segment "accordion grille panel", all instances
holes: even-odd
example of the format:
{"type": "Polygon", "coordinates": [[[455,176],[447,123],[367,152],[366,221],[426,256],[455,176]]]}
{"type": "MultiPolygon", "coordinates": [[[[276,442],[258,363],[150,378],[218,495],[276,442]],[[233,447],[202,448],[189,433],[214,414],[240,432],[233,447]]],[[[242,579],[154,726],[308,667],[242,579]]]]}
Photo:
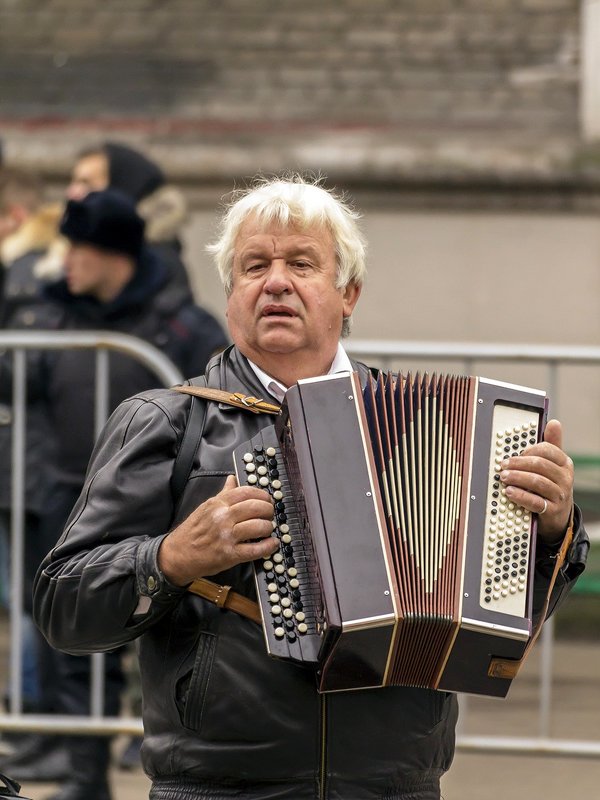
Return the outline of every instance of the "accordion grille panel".
{"type": "Polygon", "coordinates": [[[461,512],[464,475],[468,470],[474,379],[466,377],[405,376],[380,375],[377,380],[370,379],[365,390],[365,408],[385,508],[388,538],[391,544],[399,603],[399,618],[389,683],[432,686],[440,667],[440,659],[450,646],[458,623],[464,516],[461,512]]]}

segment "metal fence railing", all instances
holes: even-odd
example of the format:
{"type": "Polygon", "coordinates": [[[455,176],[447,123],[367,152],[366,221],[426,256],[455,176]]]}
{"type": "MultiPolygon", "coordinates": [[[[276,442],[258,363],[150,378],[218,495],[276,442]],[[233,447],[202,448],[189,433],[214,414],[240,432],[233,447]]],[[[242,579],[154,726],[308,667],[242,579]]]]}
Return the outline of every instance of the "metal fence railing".
{"type": "MultiPolygon", "coordinates": [[[[91,713],[90,717],[75,717],[22,714],[20,702],[20,621],[22,613],[23,537],[24,455],[26,412],[25,379],[25,354],[28,349],[94,348],[96,352],[96,407],[95,430],[99,432],[108,415],[108,367],[110,350],[118,350],[138,359],[157,376],[157,382],[166,386],[181,382],[182,376],[167,358],[152,346],[131,336],[96,332],[73,334],[66,332],[47,333],[0,331],[0,350],[14,350],[13,417],[13,453],[11,586],[10,637],[11,714],[0,714],[0,730],[33,730],[42,732],[92,734],[139,734],[143,731],[141,720],[133,717],[110,718],[102,715],[102,683],[101,656],[94,656],[91,713]]],[[[540,364],[546,371],[545,386],[550,397],[557,398],[561,369],[568,365],[600,366],[600,348],[432,342],[428,343],[351,340],[346,341],[346,348],[351,356],[386,369],[396,369],[405,361],[439,364],[458,361],[466,374],[477,374],[478,363],[540,364]]],[[[539,647],[541,651],[539,683],[538,737],[465,736],[459,732],[457,746],[466,750],[491,750],[501,752],[524,752],[597,758],[600,754],[600,741],[559,740],[549,736],[552,695],[552,655],[554,628],[552,618],[544,627],[539,647]]],[[[466,699],[461,697],[461,718],[465,717],[466,699]]],[[[559,413],[555,402],[553,408],[554,416],[559,413]]]]}
{"type": "Polygon", "coordinates": [[[137,360],[156,376],[158,385],[170,386],[183,381],[181,373],[165,355],[149,343],[129,335],[97,331],[82,332],[0,331],[0,351],[12,351],[13,365],[12,410],[11,483],[10,611],[9,664],[9,697],[10,713],[0,715],[0,730],[23,730],[44,732],[101,733],[142,733],[142,725],[139,719],[109,718],[103,716],[103,654],[92,655],[91,715],[86,717],[22,714],[22,657],[21,646],[23,611],[24,500],[25,484],[25,438],[27,411],[26,382],[26,352],[30,350],[95,349],[95,405],[94,426],[96,437],[107,420],[109,412],[109,359],[111,350],[121,352],[137,360]]]}

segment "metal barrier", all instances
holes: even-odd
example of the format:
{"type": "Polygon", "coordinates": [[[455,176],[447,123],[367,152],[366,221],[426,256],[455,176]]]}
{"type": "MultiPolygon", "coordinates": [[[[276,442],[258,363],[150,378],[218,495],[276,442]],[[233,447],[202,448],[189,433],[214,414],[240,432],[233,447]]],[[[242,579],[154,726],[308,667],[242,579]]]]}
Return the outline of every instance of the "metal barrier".
{"type": "Polygon", "coordinates": [[[127,334],[118,334],[101,331],[80,332],[0,331],[0,351],[13,350],[12,430],[11,467],[12,476],[11,495],[11,580],[9,694],[11,713],[0,715],[0,729],[18,731],[89,733],[143,733],[142,723],[140,719],[108,718],[102,716],[103,694],[103,654],[92,656],[91,717],[22,714],[21,647],[23,610],[22,603],[24,532],[24,502],[26,399],[26,350],[91,349],[96,350],[94,430],[97,437],[107,419],[109,411],[109,352],[116,351],[126,354],[138,361],[157,377],[157,383],[167,387],[183,381],[183,375],[163,353],[147,342],[127,334]]]}
{"type": "MultiPolygon", "coordinates": [[[[108,400],[108,350],[119,350],[135,357],[153,371],[165,386],[181,382],[181,375],[166,357],[150,345],[131,336],[93,332],[84,334],[0,332],[0,350],[13,348],[15,357],[13,453],[13,507],[11,581],[13,598],[21,598],[22,566],[24,445],[25,415],[25,349],[82,347],[97,348],[96,390],[96,434],[107,419],[108,400]]],[[[401,359],[440,362],[457,361],[463,364],[465,374],[476,374],[475,364],[479,362],[536,363],[544,365],[548,373],[546,384],[550,397],[558,397],[559,368],[565,365],[600,365],[600,348],[458,343],[348,340],[345,347],[350,355],[386,369],[397,365],[401,359]]],[[[20,621],[21,605],[18,601],[11,610],[11,701],[14,693],[18,713],[0,715],[0,729],[83,734],[141,734],[143,730],[141,719],[123,717],[115,718],[103,717],[101,711],[101,684],[94,679],[92,690],[92,712],[90,717],[24,715],[20,713],[20,621]]],[[[499,752],[523,752],[593,758],[600,756],[600,741],[557,740],[549,737],[552,673],[553,619],[545,624],[541,640],[541,661],[539,707],[539,737],[528,738],[457,735],[457,747],[466,750],[491,750],[499,752]]],[[[463,718],[465,698],[460,698],[463,718]]],[[[101,671],[95,663],[96,675],[101,671]]],[[[553,412],[558,415],[555,402],[553,412]]]]}

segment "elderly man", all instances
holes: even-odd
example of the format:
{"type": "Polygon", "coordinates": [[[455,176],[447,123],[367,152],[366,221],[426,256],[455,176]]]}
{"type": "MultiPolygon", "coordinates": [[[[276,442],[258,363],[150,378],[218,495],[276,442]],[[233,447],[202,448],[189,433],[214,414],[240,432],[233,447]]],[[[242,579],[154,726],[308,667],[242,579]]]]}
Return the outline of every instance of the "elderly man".
{"type": "MultiPolygon", "coordinates": [[[[307,798],[431,800],[440,796],[439,778],[452,762],[457,708],[455,696],[432,690],[397,687],[319,695],[313,670],[268,657],[260,626],[245,617],[185,591],[193,579],[209,575],[245,596],[254,596],[252,561],[272,554],[277,544],[272,536],[273,505],[267,492],[251,486],[238,486],[232,475],[232,450],[275,419],[221,402],[207,402],[202,434],[187,482],[180,496],[172,492],[172,473],[188,419],[189,396],[173,391],[152,391],[131,398],[116,410],[90,463],[86,485],[60,541],[37,575],[34,606],[38,623],[53,645],[77,653],[105,650],[138,639],[144,698],[144,768],[153,781],[150,797],[156,800],[307,798]]],[[[238,199],[225,215],[221,239],[212,248],[226,289],[228,323],[235,345],[210,363],[205,376],[208,387],[269,399],[271,410],[296,380],[354,368],[366,380],[367,368],[350,362],[339,342],[358,300],[364,275],[364,246],[351,208],[320,187],[297,179],[260,182],[238,199]]],[[[509,494],[531,511],[546,511],[540,519],[537,586],[547,586],[553,554],[565,533],[572,506],[572,463],[562,450],[559,422],[547,426],[546,442],[531,447],[527,455],[511,459],[502,477],[509,494]]],[[[557,600],[584,565],[587,538],[577,519],[575,540],[554,591],[557,600]]]]}

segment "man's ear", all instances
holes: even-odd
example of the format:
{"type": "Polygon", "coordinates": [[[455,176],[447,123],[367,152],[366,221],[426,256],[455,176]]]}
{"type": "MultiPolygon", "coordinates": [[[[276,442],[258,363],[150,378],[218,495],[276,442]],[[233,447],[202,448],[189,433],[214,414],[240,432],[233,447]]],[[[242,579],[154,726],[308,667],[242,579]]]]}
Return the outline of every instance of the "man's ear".
{"type": "Polygon", "coordinates": [[[345,318],[350,317],[359,298],[362,287],[354,283],[350,283],[343,289],[343,299],[344,303],[343,314],[345,318]]]}

